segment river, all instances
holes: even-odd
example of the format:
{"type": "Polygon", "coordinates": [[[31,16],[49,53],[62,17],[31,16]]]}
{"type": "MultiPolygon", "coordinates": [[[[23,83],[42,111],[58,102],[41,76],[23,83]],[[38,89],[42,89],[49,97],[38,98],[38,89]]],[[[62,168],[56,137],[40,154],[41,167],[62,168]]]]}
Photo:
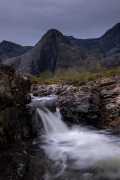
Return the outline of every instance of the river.
{"type": "MultiPolygon", "coordinates": [[[[69,127],[64,122],[61,114],[58,107],[54,112],[50,111],[48,107],[53,105],[56,100],[56,97],[45,97],[43,98],[33,98],[32,102],[29,106],[35,108],[34,118],[36,122],[37,130],[40,131],[38,138],[32,140],[27,145],[15,148],[14,153],[12,148],[12,152],[14,155],[13,162],[16,162],[16,159],[18,159],[18,163],[16,165],[17,169],[16,170],[17,176],[11,174],[11,179],[40,180],[97,180],[120,180],[120,143],[119,136],[113,135],[107,131],[96,130],[88,127],[84,127],[80,125],[76,125],[69,127]]],[[[10,179],[4,174],[0,180],[10,179]]],[[[9,162],[5,164],[7,165],[11,162],[9,162]]]]}

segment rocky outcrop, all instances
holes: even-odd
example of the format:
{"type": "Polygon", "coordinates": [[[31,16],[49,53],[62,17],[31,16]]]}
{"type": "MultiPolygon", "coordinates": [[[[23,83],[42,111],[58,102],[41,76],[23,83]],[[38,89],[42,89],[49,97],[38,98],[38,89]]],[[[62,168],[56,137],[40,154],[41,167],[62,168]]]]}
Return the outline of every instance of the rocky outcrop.
{"type": "Polygon", "coordinates": [[[94,81],[89,82],[86,86],[76,87],[68,85],[62,85],[40,86],[33,86],[32,89],[33,94],[37,96],[44,96],[54,94],[58,95],[58,99],[57,102],[65,121],[66,120],[69,124],[69,122],[86,124],[98,127],[106,128],[111,127],[115,128],[120,127],[120,76],[116,77],[110,78],[104,78],[94,81]]]}
{"type": "Polygon", "coordinates": [[[78,68],[78,67],[86,70],[95,71],[102,69],[100,68],[106,69],[115,67],[120,66],[120,23],[119,23],[114,26],[114,27],[107,31],[104,35],[99,38],[91,39],[77,39],[71,36],[64,36],[62,33],[55,29],[48,30],[47,32],[35,46],[28,52],[22,55],[15,58],[8,59],[3,63],[9,65],[15,68],[16,70],[29,73],[34,75],[38,75],[43,72],[45,71],[49,71],[53,73],[59,70],[59,69],[78,68]]]}
{"type": "Polygon", "coordinates": [[[19,140],[23,138],[27,138],[31,136],[32,132],[32,127],[31,122],[29,118],[29,116],[26,110],[25,104],[30,102],[31,101],[30,97],[27,93],[29,92],[30,88],[30,83],[29,79],[21,77],[18,73],[15,72],[15,70],[9,67],[2,65],[0,65],[0,143],[5,142],[11,140],[19,140]]]}

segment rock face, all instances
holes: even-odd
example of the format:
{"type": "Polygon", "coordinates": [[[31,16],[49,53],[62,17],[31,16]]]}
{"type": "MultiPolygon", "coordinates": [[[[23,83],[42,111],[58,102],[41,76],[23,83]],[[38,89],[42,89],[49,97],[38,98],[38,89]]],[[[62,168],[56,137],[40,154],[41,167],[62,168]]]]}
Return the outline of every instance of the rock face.
{"type": "Polygon", "coordinates": [[[15,57],[20,55],[30,50],[31,49],[33,48],[30,46],[26,46],[24,47],[20,45],[7,41],[2,41],[0,44],[0,63],[1,63],[5,60],[9,58],[15,57]]]}
{"type": "Polygon", "coordinates": [[[15,72],[15,70],[9,67],[2,65],[0,65],[0,143],[3,142],[11,140],[18,140],[24,138],[30,137],[30,136],[32,133],[32,127],[31,122],[29,118],[28,114],[26,110],[25,103],[29,103],[30,101],[30,97],[26,94],[29,92],[30,88],[30,83],[29,79],[25,79],[15,72]]]}
{"type": "Polygon", "coordinates": [[[105,128],[109,127],[113,127],[115,128],[120,127],[120,76],[118,77],[108,78],[104,78],[94,81],[88,83],[87,85],[79,87],[76,87],[68,85],[63,85],[41,86],[36,86],[32,87],[32,91],[35,95],[44,96],[54,94],[58,95],[58,99],[57,102],[65,121],[69,122],[86,124],[98,127],[102,127],[105,128]]]}
{"type": "Polygon", "coordinates": [[[114,27],[107,31],[104,35],[99,38],[93,39],[77,39],[71,36],[65,36],[60,32],[58,30],[54,29],[49,30],[42,38],[32,49],[32,50],[22,55],[15,58],[7,59],[4,63],[13,67],[17,70],[35,75],[37,75],[45,71],[55,72],[60,69],[63,68],[65,69],[73,67],[78,68],[78,67],[86,70],[92,70],[97,71],[96,67],[101,68],[101,67],[105,69],[116,67],[120,65],[120,23],[119,23],[114,26],[114,27]]]}

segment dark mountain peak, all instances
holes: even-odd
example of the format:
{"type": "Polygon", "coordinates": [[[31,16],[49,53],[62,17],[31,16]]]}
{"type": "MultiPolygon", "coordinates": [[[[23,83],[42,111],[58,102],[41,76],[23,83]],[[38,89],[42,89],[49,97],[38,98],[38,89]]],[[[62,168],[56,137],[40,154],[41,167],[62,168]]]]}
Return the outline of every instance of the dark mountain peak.
{"type": "Polygon", "coordinates": [[[5,40],[4,40],[0,43],[4,44],[8,43],[12,43],[12,42],[5,40]]]}
{"type": "Polygon", "coordinates": [[[30,46],[25,46],[25,47],[14,43],[9,41],[3,40],[0,44],[0,63],[9,58],[16,57],[27,52],[28,51],[32,49],[32,47],[30,46]]]}
{"type": "Polygon", "coordinates": [[[52,29],[48,30],[45,34],[44,36],[43,34],[42,41],[43,39],[56,38],[54,39],[59,38],[63,38],[64,37],[62,33],[56,29],[52,29]]]}
{"type": "Polygon", "coordinates": [[[22,46],[17,44],[16,44],[12,42],[5,40],[3,40],[0,44],[5,45],[11,45],[22,46]]]}
{"type": "Polygon", "coordinates": [[[64,35],[58,30],[53,28],[53,29],[48,30],[46,34],[47,35],[62,36],[64,35]]]}
{"type": "Polygon", "coordinates": [[[47,45],[48,43],[50,47],[50,42],[53,43],[57,42],[56,43],[60,42],[58,43],[62,42],[68,44],[69,44],[69,42],[67,38],[66,37],[68,36],[64,36],[59,30],[55,29],[51,29],[49,30],[44,34],[40,40],[36,45],[35,48],[37,47],[37,48],[41,46],[41,43],[43,45],[47,43],[47,45]]]}
{"type": "Polygon", "coordinates": [[[54,72],[60,69],[66,68],[80,67],[87,69],[96,68],[97,64],[104,68],[108,68],[120,66],[120,22],[113,27],[107,31],[104,35],[99,38],[95,39],[78,39],[71,36],[66,36],[62,34],[59,30],[55,29],[51,29],[46,32],[46,33],[37,44],[33,47],[31,51],[25,53],[25,54],[18,57],[15,57],[15,53],[11,55],[11,52],[16,52],[16,48],[11,48],[10,49],[10,54],[9,52],[9,48],[5,48],[4,51],[6,50],[7,51],[3,54],[7,54],[8,57],[13,57],[15,58],[5,60],[4,63],[5,64],[9,65],[15,68],[19,71],[30,73],[34,75],[36,75],[46,71],[54,72]]]}
{"type": "Polygon", "coordinates": [[[120,30],[120,22],[118,23],[117,24],[112,27],[114,28],[119,28],[120,30]]]}
{"type": "Polygon", "coordinates": [[[11,43],[11,42],[4,40],[0,43],[2,44],[11,43]]]}
{"type": "Polygon", "coordinates": [[[117,30],[120,34],[120,23],[117,23],[117,24],[112,27],[112,28],[107,31],[108,32],[113,31],[117,32],[117,30]]]}
{"type": "Polygon", "coordinates": [[[16,49],[16,47],[20,48],[24,48],[25,50],[25,48],[29,50],[30,48],[31,50],[33,46],[23,46],[10,41],[4,40],[0,43],[0,46],[7,47],[5,46],[15,47],[16,49]]]}
{"type": "Polygon", "coordinates": [[[117,23],[117,24],[107,31],[106,32],[103,36],[100,37],[104,38],[106,36],[111,36],[111,37],[115,36],[120,35],[120,23],[117,23]]]}

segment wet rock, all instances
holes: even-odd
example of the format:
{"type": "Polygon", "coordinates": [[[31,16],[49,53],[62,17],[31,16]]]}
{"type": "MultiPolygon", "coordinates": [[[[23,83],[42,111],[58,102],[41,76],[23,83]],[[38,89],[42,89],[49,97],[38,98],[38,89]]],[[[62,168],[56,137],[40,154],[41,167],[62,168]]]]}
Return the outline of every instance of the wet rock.
{"type": "Polygon", "coordinates": [[[113,126],[117,128],[117,126],[120,127],[120,76],[115,76],[117,77],[109,78],[104,78],[89,82],[87,85],[79,87],[75,87],[71,85],[53,85],[45,86],[47,85],[36,86],[38,87],[34,91],[34,87],[32,87],[31,92],[34,92],[35,92],[37,96],[41,96],[54,95],[52,94],[58,95],[57,103],[65,120],[69,122],[87,124],[98,127],[105,127],[103,128],[113,127],[113,126]],[[115,122],[117,123],[112,123],[115,122]]]}
{"type": "Polygon", "coordinates": [[[32,126],[29,115],[28,115],[25,104],[30,102],[31,100],[30,95],[29,97],[28,93],[30,90],[30,80],[26,78],[22,77],[22,76],[15,72],[15,70],[9,67],[2,65],[0,65],[0,143],[7,142],[10,140],[18,140],[23,138],[27,138],[31,136],[32,134],[32,126]]]}
{"type": "MultiPolygon", "coordinates": [[[[0,154],[0,162],[3,162],[1,163],[0,164],[0,180],[10,180],[24,179],[24,175],[25,176],[27,175],[30,162],[30,158],[29,155],[24,153],[24,149],[25,151],[28,145],[28,142],[16,141],[17,142],[13,141],[4,145],[4,149],[1,149],[0,154]]],[[[30,145],[30,142],[29,143],[30,145]]]]}

